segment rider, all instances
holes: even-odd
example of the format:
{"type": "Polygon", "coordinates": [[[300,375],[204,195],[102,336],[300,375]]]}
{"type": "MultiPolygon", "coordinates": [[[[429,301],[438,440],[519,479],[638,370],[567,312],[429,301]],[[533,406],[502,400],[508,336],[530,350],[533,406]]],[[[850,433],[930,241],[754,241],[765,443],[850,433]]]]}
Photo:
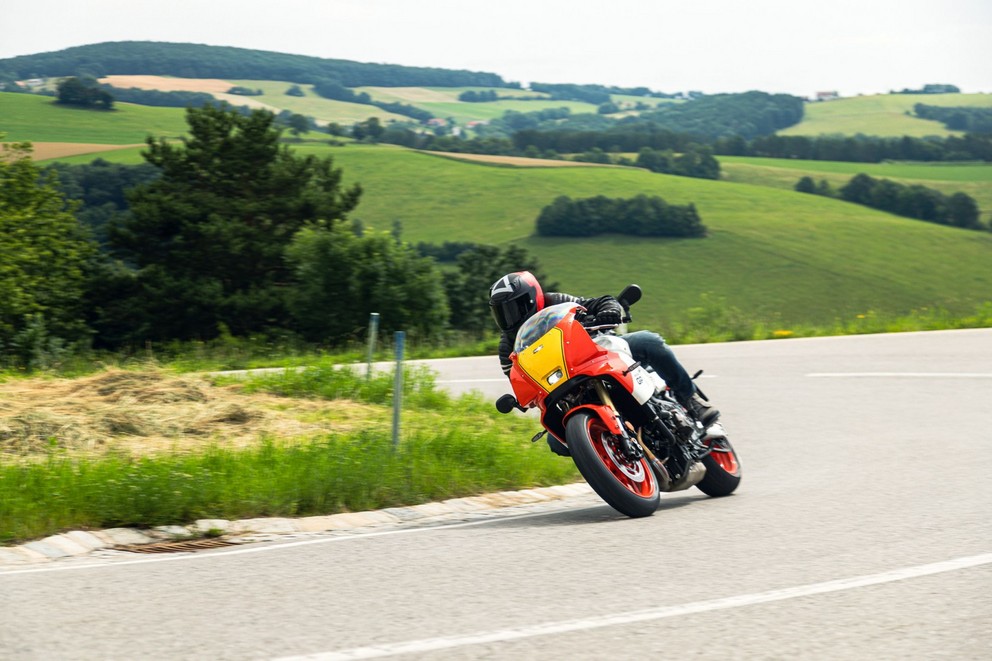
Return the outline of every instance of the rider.
{"type": "MultiPolygon", "coordinates": [[[[588,315],[595,316],[596,325],[620,324],[624,310],[615,297],[582,298],[563,293],[544,292],[536,277],[526,270],[508,274],[496,281],[490,289],[489,305],[495,322],[502,332],[499,345],[499,357],[504,374],[509,375],[512,365],[510,358],[517,332],[524,321],[546,306],[569,302],[577,303],[586,309],[588,315]]],[[[707,428],[719,417],[719,411],[699,397],[693,381],[662,337],[653,331],[641,330],[621,336],[628,342],[634,359],[640,363],[650,365],[665,381],[673,391],[677,400],[707,428]]]]}

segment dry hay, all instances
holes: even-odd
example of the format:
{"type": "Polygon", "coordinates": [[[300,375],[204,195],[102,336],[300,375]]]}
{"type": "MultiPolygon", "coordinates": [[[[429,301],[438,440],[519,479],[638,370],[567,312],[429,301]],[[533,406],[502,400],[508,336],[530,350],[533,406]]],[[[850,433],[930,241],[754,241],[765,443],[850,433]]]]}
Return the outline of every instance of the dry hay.
{"type": "Polygon", "coordinates": [[[617,167],[611,165],[594,163],[536,158],[494,155],[461,153],[439,152],[429,152],[429,153],[459,160],[526,167],[617,167]]]}
{"type": "Polygon", "coordinates": [[[225,93],[234,86],[230,81],[215,79],[197,79],[148,75],[112,75],[99,79],[99,82],[108,84],[121,88],[136,88],[146,90],[203,92],[210,93],[225,93]]]}
{"type": "Polygon", "coordinates": [[[288,440],[329,431],[347,431],[365,423],[371,407],[344,401],[320,402],[283,398],[264,394],[243,394],[238,386],[214,386],[204,378],[190,375],[172,375],[160,370],[133,371],[112,368],[98,374],[76,379],[37,379],[15,380],[0,384],[0,454],[30,456],[56,448],[87,454],[123,449],[137,456],[166,451],[188,451],[214,444],[229,447],[246,447],[267,436],[288,440]],[[332,424],[322,410],[334,406],[335,419],[332,424]]]}
{"type": "Polygon", "coordinates": [[[141,144],[114,145],[110,144],[56,142],[34,142],[32,145],[31,158],[36,161],[86,154],[103,152],[145,146],[141,144]]]}

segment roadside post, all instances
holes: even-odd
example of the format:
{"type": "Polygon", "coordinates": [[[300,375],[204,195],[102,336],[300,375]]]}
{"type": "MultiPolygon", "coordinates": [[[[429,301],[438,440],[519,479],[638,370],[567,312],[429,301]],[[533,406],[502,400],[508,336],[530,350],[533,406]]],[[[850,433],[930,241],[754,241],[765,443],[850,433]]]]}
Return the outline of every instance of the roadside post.
{"type": "Polygon", "coordinates": [[[395,362],[396,360],[393,406],[393,418],[392,441],[394,450],[398,449],[400,428],[400,416],[402,405],[403,373],[403,366],[405,338],[405,331],[396,331],[394,336],[395,338],[395,362]]]}
{"type": "Polygon", "coordinates": [[[380,315],[376,311],[370,314],[368,337],[367,366],[367,381],[371,377],[374,354],[376,346],[380,315]]]}

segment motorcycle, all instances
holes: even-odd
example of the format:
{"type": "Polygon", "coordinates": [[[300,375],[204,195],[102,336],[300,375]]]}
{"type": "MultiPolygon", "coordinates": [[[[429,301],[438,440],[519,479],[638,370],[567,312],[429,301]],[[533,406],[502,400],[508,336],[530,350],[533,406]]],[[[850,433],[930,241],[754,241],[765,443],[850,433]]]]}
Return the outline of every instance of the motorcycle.
{"type": "MultiPolygon", "coordinates": [[[[502,414],[539,408],[543,430],[531,440],[535,441],[550,433],[550,443],[560,443],[586,481],[605,502],[628,517],[651,516],[660,504],[660,493],[686,490],[694,486],[710,496],[727,496],[737,489],[742,475],[738,456],[719,421],[706,428],[679,404],[659,373],[633,359],[628,343],[616,333],[616,325],[600,325],[577,303],[563,303],[540,310],[520,327],[514,345],[510,378],[513,393],[500,396],[495,405],[502,414]]],[[[638,285],[628,285],[617,299],[623,308],[622,323],[630,322],[630,307],[642,297],[638,285]]]]}

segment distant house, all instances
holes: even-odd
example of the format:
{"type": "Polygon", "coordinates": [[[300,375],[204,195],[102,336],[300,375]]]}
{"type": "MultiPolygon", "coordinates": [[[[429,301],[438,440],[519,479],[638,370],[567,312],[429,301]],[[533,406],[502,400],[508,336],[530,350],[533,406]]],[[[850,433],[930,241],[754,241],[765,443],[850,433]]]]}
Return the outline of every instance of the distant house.
{"type": "Polygon", "coordinates": [[[448,123],[446,119],[440,118],[432,118],[427,121],[428,126],[440,127],[447,126],[448,123]]]}
{"type": "Polygon", "coordinates": [[[488,125],[489,123],[488,121],[478,120],[471,120],[466,125],[467,128],[472,129],[481,126],[488,125]]]}
{"type": "Polygon", "coordinates": [[[815,101],[824,101],[835,100],[841,98],[837,91],[822,91],[816,93],[815,101]]]}

